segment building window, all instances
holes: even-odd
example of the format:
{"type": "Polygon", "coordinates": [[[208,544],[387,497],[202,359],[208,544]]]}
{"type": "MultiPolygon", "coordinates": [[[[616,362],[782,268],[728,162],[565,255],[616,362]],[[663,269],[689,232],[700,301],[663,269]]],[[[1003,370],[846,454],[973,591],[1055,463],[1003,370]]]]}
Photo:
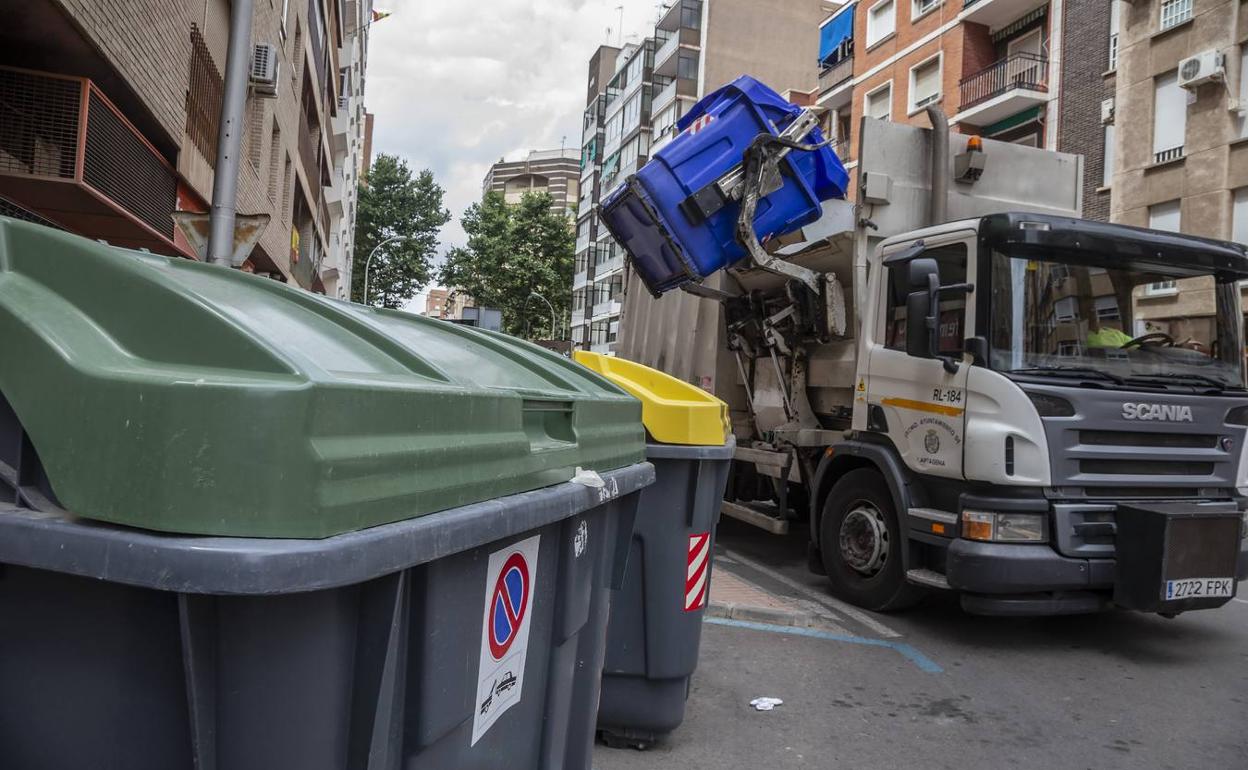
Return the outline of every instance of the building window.
{"type": "Polygon", "coordinates": [[[290,207],[286,202],[292,200],[294,179],[293,175],[292,160],[289,154],[286,154],[284,168],[283,185],[277,205],[282,215],[282,222],[290,222],[290,207]]]}
{"type": "Polygon", "coordinates": [[[909,94],[910,103],[908,112],[912,113],[940,99],[941,90],[942,58],[940,53],[910,69],[909,94]]]}
{"type": "Polygon", "coordinates": [[[698,58],[697,54],[682,52],[678,55],[677,68],[677,77],[684,79],[697,79],[698,75],[698,58]]]}
{"type": "Polygon", "coordinates": [[[866,94],[864,98],[864,112],[866,116],[883,120],[891,120],[891,81],[866,94]]]}
{"type": "Polygon", "coordinates": [[[281,133],[275,115],[270,140],[268,167],[268,199],[277,207],[280,203],[279,192],[281,188],[281,179],[280,175],[282,170],[280,166],[281,154],[281,133]]]}
{"type": "Polygon", "coordinates": [[[1057,323],[1064,323],[1078,320],[1077,301],[1075,297],[1071,296],[1065,296],[1056,300],[1053,306],[1053,316],[1057,323]]]}
{"type": "Polygon", "coordinates": [[[912,23],[941,5],[944,0],[912,0],[912,12],[911,19],[912,23]]]}
{"type": "Polygon", "coordinates": [[[678,118],[679,104],[678,100],[670,107],[666,109],[654,119],[653,127],[653,131],[656,142],[658,138],[669,132],[674,130],[675,124],[678,118]]]}
{"type": "Polygon", "coordinates": [[[1163,0],[1160,13],[1160,30],[1167,30],[1189,20],[1193,17],[1193,0],[1163,0]]]}
{"type": "Polygon", "coordinates": [[[1107,187],[1111,186],[1113,178],[1115,157],[1114,156],[1114,124],[1108,123],[1103,126],[1103,171],[1102,186],[1107,187]]]}
{"type": "Polygon", "coordinates": [[[1234,191],[1233,200],[1231,240],[1243,244],[1248,244],[1248,187],[1242,187],[1234,191]]]}
{"type": "Polygon", "coordinates": [[[252,96],[246,117],[245,136],[244,142],[247,146],[247,157],[254,173],[259,177],[263,153],[262,145],[264,133],[265,100],[252,96]]]}
{"type": "Polygon", "coordinates": [[[639,124],[639,120],[641,111],[641,94],[639,91],[626,101],[623,110],[623,125],[630,129],[639,124]]]}
{"type": "Polygon", "coordinates": [[[1105,296],[1099,296],[1094,298],[1094,310],[1097,318],[1102,321],[1121,320],[1121,315],[1115,295],[1107,295],[1105,296]]]}
{"type": "Polygon", "coordinates": [[[1149,227],[1153,229],[1174,232],[1179,232],[1181,227],[1181,202],[1177,200],[1161,203],[1149,207],[1149,227]]]}
{"type": "Polygon", "coordinates": [[[1153,142],[1154,162],[1159,163],[1182,158],[1184,148],[1187,110],[1187,93],[1178,83],[1177,71],[1173,71],[1156,78],[1154,82],[1154,131],[1153,142]]]}
{"type": "Polygon", "coordinates": [[[1120,17],[1119,4],[1117,0],[1110,0],[1109,40],[1108,70],[1112,71],[1116,70],[1118,51],[1118,45],[1119,21],[1120,17]]]}
{"type": "Polygon", "coordinates": [[[604,144],[609,145],[620,139],[622,132],[624,117],[622,111],[617,113],[606,121],[604,136],[604,144]]]}
{"type": "Polygon", "coordinates": [[[895,30],[895,0],[883,0],[868,9],[867,18],[866,45],[869,47],[892,35],[895,30]]]}

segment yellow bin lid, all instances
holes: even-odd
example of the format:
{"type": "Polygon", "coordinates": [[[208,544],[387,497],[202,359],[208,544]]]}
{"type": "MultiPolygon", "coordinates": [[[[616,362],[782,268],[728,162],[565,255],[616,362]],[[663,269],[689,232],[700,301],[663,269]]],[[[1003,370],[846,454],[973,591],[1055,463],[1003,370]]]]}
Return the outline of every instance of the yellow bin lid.
{"type": "Polygon", "coordinates": [[[660,443],[691,445],[724,445],[731,431],[727,404],[703,390],[655,369],[627,360],[586,351],[576,351],[573,356],[577,362],[605,377],[641,401],[643,424],[654,439],[660,443]]]}

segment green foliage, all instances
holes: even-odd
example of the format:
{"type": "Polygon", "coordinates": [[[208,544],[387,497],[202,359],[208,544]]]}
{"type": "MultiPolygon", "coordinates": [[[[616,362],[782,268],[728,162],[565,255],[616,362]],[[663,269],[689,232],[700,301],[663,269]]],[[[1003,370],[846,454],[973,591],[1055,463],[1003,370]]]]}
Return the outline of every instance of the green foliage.
{"type": "Polygon", "coordinates": [[[354,301],[363,303],[366,266],[368,279],[368,304],[388,308],[400,308],[432,279],[432,261],[438,246],[438,232],[451,218],[450,212],[443,207],[444,192],[427,169],[414,176],[405,162],[393,155],[379,154],[369,171],[367,185],[359,186],[351,296],[354,301]],[[368,266],[368,257],[377,246],[396,236],[401,238],[382,245],[368,266]]]}
{"type": "Polygon", "coordinates": [[[468,238],[467,246],[450,250],[439,279],[443,285],[460,289],[473,297],[477,306],[499,308],[502,312],[504,332],[534,339],[566,336],[570,307],[570,290],[574,265],[575,236],[567,218],[552,211],[552,198],[546,193],[527,193],[516,205],[508,205],[500,193],[491,192],[467,209],[461,221],[468,238]],[[535,292],[548,300],[555,312],[555,333],[551,331],[551,309],[540,298],[530,296],[535,292]]]}

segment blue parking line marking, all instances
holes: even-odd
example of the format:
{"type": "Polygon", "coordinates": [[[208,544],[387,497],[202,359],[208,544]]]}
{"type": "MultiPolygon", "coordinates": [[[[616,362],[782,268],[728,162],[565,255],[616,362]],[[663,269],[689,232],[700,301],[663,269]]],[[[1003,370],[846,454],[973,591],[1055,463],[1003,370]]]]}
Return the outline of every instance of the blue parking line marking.
{"type": "Polygon", "coordinates": [[[943,673],[943,668],[909,644],[887,640],[860,637],[824,631],[817,629],[769,624],[728,618],[706,617],[704,623],[761,631],[786,634],[860,645],[893,649],[915,664],[921,670],[928,673],[943,673]]]}

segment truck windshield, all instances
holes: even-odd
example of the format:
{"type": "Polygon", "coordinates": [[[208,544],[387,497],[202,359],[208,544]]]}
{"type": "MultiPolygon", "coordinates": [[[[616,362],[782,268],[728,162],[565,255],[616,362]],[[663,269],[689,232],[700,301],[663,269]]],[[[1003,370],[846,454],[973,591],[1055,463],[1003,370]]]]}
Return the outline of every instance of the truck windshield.
{"type": "Polygon", "coordinates": [[[994,250],[991,269],[991,366],[998,371],[1103,380],[1119,384],[1192,388],[1243,388],[1243,347],[1243,307],[1239,282],[1193,271],[1190,266],[1174,267],[1148,265],[1141,269],[1088,263],[1074,264],[1015,257],[994,250]]]}

